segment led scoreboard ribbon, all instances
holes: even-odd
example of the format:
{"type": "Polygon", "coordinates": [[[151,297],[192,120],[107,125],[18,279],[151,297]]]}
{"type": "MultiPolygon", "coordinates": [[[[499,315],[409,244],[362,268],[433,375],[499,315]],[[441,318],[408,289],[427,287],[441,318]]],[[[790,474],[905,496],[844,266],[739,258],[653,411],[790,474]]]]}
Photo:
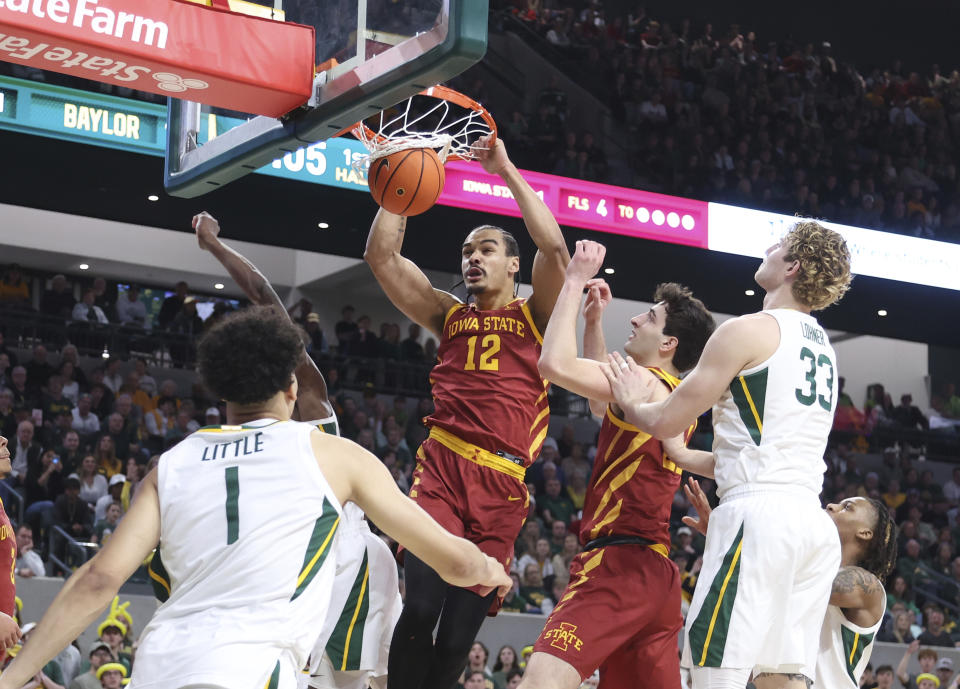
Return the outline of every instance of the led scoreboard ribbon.
{"type": "MultiPolygon", "coordinates": [[[[524,177],[545,202],[560,224],[581,228],[759,258],[796,220],[794,216],[670,196],[523,170],[524,177]]],[[[165,148],[166,106],[0,76],[0,129],[160,156],[165,148]]],[[[823,223],[844,235],[853,254],[853,271],[858,274],[960,291],[960,245],[827,222],[823,223]]],[[[256,173],[367,192],[367,179],[352,166],[366,151],[360,141],[340,138],[305,146],[260,169],[256,173]]],[[[446,184],[438,204],[519,218],[521,212],[500,177],[486,174],[478,164],[452,160],[446,166],[446,184]]],[[[204,114],[198,139],[203,143],[239,124],[240,120],[204,114]]]]}

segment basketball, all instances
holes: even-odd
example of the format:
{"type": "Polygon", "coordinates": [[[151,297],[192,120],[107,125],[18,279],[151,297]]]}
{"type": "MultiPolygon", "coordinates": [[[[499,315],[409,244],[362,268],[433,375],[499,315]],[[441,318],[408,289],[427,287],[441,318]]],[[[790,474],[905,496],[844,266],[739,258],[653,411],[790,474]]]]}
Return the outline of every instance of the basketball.
{"type": "Polygon", "coordinates": [[[368,184],[374,199],[379,206],[392,213],[405,216],[414,216],[425,212],[435,204],[443,189],[445,178],[444,169],[435,151],[429,148],[415,148],[400,151],[377,159],[370,165],[368,176],[368,184]]]}

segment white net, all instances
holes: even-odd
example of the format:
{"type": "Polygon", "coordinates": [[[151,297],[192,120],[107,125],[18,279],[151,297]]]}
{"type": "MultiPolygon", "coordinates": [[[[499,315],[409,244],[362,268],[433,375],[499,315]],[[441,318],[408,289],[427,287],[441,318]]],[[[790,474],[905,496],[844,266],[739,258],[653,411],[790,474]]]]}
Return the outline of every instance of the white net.
{"type": "Polygon", "coordinates": [[[354,128],[353,132],[369,151],[369,155],[355,162],[354,167],[363,172],[374,160],[404,150],[415,148],[431,148],[436,150],[442,164],[450,158],[476,159],[477,140],[493,132],[484,115],[483,111],[461,106],[447,100],[419,94],[392,109],[384,111],[354,128]]]}

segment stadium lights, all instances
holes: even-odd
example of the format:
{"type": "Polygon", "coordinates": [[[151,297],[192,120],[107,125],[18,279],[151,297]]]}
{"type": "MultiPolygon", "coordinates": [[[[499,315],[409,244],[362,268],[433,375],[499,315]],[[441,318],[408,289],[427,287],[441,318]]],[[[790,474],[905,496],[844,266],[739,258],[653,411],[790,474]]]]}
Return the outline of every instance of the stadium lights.
{"type": "Polygon", "coordinates": [[[148,201],[155,202],[159,200],[159,196],[154,194],[152,194],[147,197],[148,201]]]}
{"type": "Polygon", "coordinates": [[[609,267],[604,269],[604,273],[608,275],[612,275],[615,273],[615,269],[611,267],[609,267]]]}
{"type": "Polygon", "coordinates": [[[80,270],[88,270],[90,266],[86,263],[82,263],[78,266],[80,270]]]}
{"type": "Polygon", "coordinates": [[[881,309],[877,311],[877,315],[881,317],[884,317],[888,315],[888,314],[887,310],[883,309],[881,309]]]}
{"type": "Polygon", "coordinates": [[[329,228],[329,224],[325,222],[319,222],[318,224],[318,228],[321,229],[327,229],[329,228]]]}
{"type": "Polygon", "coordinates": [[[751,289],[747,289],[746,291],[745,289],[745,295],[748,296],[754,296],[755,294],[755,290],[751,289]]]}
{"type": "Polygon", "coordinates": [[[214,284],[214,288],[217,290],[223,290],[226,286],[222,283],[219,282],[214,284]]]}

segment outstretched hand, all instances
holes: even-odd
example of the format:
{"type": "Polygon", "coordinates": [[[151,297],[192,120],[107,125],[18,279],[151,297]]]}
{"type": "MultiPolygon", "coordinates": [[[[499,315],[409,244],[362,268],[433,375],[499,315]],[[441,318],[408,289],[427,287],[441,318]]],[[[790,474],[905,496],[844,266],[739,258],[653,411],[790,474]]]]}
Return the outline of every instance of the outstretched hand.
{"type": "Polygon", "coordinates": [[[596,275],[603,263],[606,250],[605,246],[597,242],[586,240],[577,240],[575,252],[566,270],[567,279],[585,283],[596,275]]]}
{"type": "Polygon", "coordinates": [[[496,137],[496,135],[492,133],[477,140],[472,147],[477,159],[481,164],[484,170],[490,174],[501,174],[511,163],[502,140],[496,137]]]}
{"type": "Polygon", "coordinates": [[[612,300],[612,294],[609,286],[603,278],[594,278],[587,281],[587,297],[584,305],[583,314],[586,321],[590,322],[594,322],[598,321],[602,318],[602,314],[606,307],[612,300]]]}
{"type": "Polygon", "coordinates": [[[198,239],[198,243],[201,249],[207,250],[218,241],[218,237],[220,230],[219,222],[211,215],[205,211],[193,217],[192,226],[196,233],[198,239]]]}
{"type": "Polygon", "coordinates": [[[636,404],[643,404],[653,401],[656,391],[660,384],[657,378],[648,374],[629,356],[625,359],[617,352],[613,352],[608,355],[609,363],[601,364],[601,369],[608,379],[612,393],[617,404],[623,409],[629,408],[636,404]]]}
{"type": "Polygon", "coordinates": [[[693,529],[706,536],[710,514],[712,510],[706,495],[695,478],[691,476],[688,480],[688,484],[683,487],[687,498],[697,511],[698,516],[696,519],[689,516],[684,516],[682,520],[684,524],[693,529]]]}

